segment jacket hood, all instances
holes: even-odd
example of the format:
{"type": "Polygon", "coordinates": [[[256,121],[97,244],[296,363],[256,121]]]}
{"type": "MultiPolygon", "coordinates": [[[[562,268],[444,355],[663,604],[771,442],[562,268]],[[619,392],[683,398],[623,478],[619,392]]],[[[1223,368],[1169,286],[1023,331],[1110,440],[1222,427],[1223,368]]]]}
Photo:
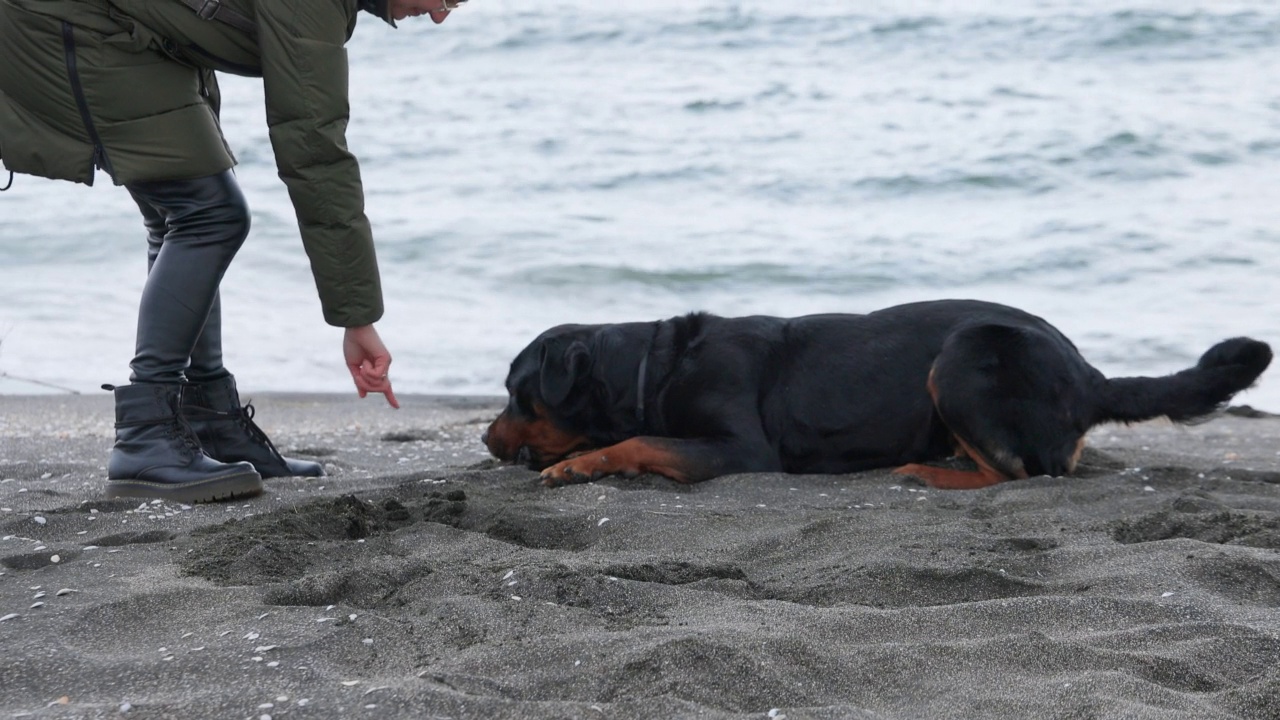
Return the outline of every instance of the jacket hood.
{"type": "Polygon", "coordinates": [[[358,4],[360,9],[368,12],[382,19],[394,28],[397,27],[395,21],[390,15],[390,11],[389,0],[358,0],[358,4]]]}

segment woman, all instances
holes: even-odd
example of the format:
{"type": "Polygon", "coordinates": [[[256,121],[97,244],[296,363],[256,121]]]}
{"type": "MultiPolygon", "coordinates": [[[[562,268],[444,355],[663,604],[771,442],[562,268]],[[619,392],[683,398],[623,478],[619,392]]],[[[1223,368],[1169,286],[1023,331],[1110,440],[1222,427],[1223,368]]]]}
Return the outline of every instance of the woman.
{"type": "Polygon", "coordinates": [[[373,326],[383,313],[379,276],[358,167],[345,142],[348,108],[346,44],[361,9],[390,22],[426,13],[439,24],[456,5],[442,0],[0,0],[0,160],[9,171],[91,184],[98,169],[127,189],[140,208],[148,235],[148,276],[141,300],[130,384],[114,388],[117,436],[108,465],[107,495],[197,502],[258,494],[264,477],[324,474],[320,464],[282,457],[252,420],[252,406],[241,407],[233,377],[222,364],[219,282],[249,231],[250,213],[231,170],[236,161],[221,135],[216,71],[263,77],[270,136],[279,173],[288,187],[327,323],[345,328],[343,353],[360,396],[378,392],[398,408],[388,373],[392,358],[373,326]]]}

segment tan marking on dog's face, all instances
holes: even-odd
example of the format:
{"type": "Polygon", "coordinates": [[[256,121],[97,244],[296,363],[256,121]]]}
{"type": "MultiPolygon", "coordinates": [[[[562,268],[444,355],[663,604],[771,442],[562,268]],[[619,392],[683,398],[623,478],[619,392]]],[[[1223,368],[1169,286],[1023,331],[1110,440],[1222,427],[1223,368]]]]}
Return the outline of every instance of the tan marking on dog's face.
{"type": "Polygon", "coordinates": [[[500,460],[512,461],[518,458],[521,448],[527,448],[530,455],[530,467],[540,468],[564,458],[572,453],[589,447],[589,441],[585,436],[573,434],[558,427],[550,420],[544,406],[535,403],[534,408],[535,417],[531,419],[521,418],[509,408],[501,413],[490,425],[485,436],[486,445],[491,454],[500,460]]]}

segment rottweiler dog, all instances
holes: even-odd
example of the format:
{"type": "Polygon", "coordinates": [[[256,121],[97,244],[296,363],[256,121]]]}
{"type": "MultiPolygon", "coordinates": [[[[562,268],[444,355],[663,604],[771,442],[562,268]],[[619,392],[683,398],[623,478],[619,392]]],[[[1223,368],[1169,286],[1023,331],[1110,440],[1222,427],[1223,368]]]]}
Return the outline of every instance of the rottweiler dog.
{"type": "Polygon", "coordinates": [[[1257,380],[1273,358],[1268,344],[1248,338],[1225,339],[1207,351],[1192,368],[1163,377],[1106,378],[1082,357],[1073,343],[1045,320],[1013,307],[973,300],[942,300],[901,305],[866,314],[828,314],[789,318],[761,316],[728,318],[699,312],[656,322],[559,326],[544,332],[514,358],[506,382],[510,402],[481,438],[493,456],[540,470],[544,485],[557,486],[616,474],[631,477],[651,472],[688,484],[727,474],[770,471],[839,474],[892,466],[939,489],[980,488],[1010,479],[1071,474],[1080,455],[1087,430],[1101,423],[1139,421],[1162,416],[1184,423],[1207,416],[1257,380]],[[923,465],[955,455],[971,458],[976,471],[923,465]]]}

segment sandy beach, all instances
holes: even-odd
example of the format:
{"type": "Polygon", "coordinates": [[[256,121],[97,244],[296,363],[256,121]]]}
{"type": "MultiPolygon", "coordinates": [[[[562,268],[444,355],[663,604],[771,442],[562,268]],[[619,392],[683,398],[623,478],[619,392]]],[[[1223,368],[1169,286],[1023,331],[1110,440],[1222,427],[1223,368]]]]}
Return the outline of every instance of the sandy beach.
{"type": "Polygon", "coordinates": [[[325,462],[325,478],[271,480],[263,497],[229,504],[189,506],[104,500],[100,495],[111,438],[111,396],[0,395],[0,710],[5,718],[1009,718],[1280,718],[1280,417],[1238,410],[1191,428],[1156,422],[1094,431],[1077,478],[1020,480],[980,491],[940,492],[882,471],[836,476],[740,475],[684,487],[655,476],[544,490],[531,471],[492,462],[477,437],[501,406],[497,398],[404,397],[402,411],[347,396],[252,394],[259,422],[285,452],[325,462]]]}

